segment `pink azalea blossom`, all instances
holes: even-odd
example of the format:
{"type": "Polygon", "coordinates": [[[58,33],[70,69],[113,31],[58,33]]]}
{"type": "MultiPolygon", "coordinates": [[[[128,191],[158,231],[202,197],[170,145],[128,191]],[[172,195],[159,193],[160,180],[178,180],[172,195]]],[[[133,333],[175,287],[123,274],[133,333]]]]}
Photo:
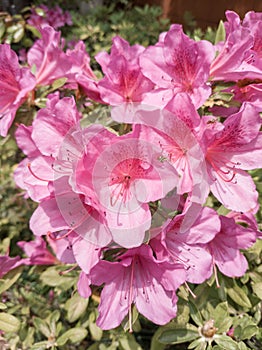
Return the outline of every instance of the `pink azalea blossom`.
{"type": "Polygon", "coordinates": [[[37,82],[37,85],[49,85],[53,83],[57,79],[65,77],[66,73],[71,67],[71,62],[63,51],[62,52],[63,44],[60,39],[61,33],[55,31],[51,26],[46,26],[40,29],[41,39],[38,39],[30,49],[27,55],[28,63],[31,68],[36,71],[35,74],[37,82]]]}
{"type": "Polygon", "coordinates": [[[33,6],[31,9],[31,14],[27,21],[28,24],[37,28],[40,28],[45,26],[48,25],[56,29],[65,25],[73,25],[70,13],[67,11],[63,12],[63,11],[57,4],[54,8],[49,8],[43,4],[40,4],[36,10],[33,6]],[[39,14],[39,10],[43,10],[43,14],[39,14]]]}
{"type": "Polygon", "coordinates": [[[162,39],[154,46],[150,46],[140,55],[140,64],[144,75],[154,82],[159,89],[152,92],[152,96],[149,93],[145,103],[156,105],[157,102],[162,106],[166,105],[171,98],[176,94],[182,92],[189,94],[196,108],[200,107],[205,101],[211,93],[211,89],[207,82],[209,75],[210,64],[214,57],[214,50],[212,44],[206,41],[194,41],[184,34],[181,25],[174,24],[162,39]]]}
{"type": "Polygon", "coordinates": [[[261,40],[262,40],[262,25],[261,14],[251,11],[246,14],[242,22],[237,14],[232,11],[226,11],[227,22],[225,24],[227,35],[225,42],[219,54],[213,62],[211,66],[210,74],[214,80],[218,80],[235,81],[248,78],[249,79],[261,79],[262,69],[261,40]]]}
{"type": "Polygon", "coordinates": [[[178,194],[191,193],[192,201],[204,204],[209,191],[206,172],[204,154],[199,142],[196,130],[200,123],[200,118],[189,96],[185,92],[175,96],[168,104],[165,109],[161,110],[158,108],[150,110],[141,106],[141,109],[137,108],[137,110],[133,117],[133,122],[141,125],[141,137],[154,145],[158,152],[159,156],[164,162],[168,162],[175,168],[179,175],[179,179],[177,191],[178,194]]]}
{"type": "Polygon", "coordinates": [[[33,241],[25,242],[27,241],[19,241],[17,244],[25,253],[29,259],[28,264],[33,265],[52,265],[57,263],[58,261],[52,253],[47,249],[46,242],[40,237],[35,237],[37,238],[33,241]]]}
{"type": "Polygon", "coordinates": [[[218,80],[232,81],[236,81],[240,79],[244,76],[244,72],[240,72],[240,66],[244,61],[247,53],[252,47],[253,39],[248,30],[244,28],[239,28],[228,35],[228,36],[218,55],[214,60],[211,65],[210,71],[210,75],[213,81],[218,80]]]}
{"type": "Polygon", "coordinates": [[[67,79],[67,85],[66,83],[67,88],[71,88],[76,89],[76,85],[78,84],[85,95],[89,98],[98,102],[103,103],[100,97],[100,93],[98,87],[98,80],[90,66],[90,58],[87,52],[86,53],[86,48],[84,42],[80,41],[74,45],[74,49],[70,50],[69,48],[66,52],[66,54],[71,63],[69,71],[67,72],[65,76],[67,79]]]}
{"type": "MultiPolygon", "coordinates": [[[[256,232],[251,228],[245,228],[235,223],[235,219],[223,216],[220,216],[221,228],[212,241],[210,241],[207,245],[209,251],[212,256],[213,261],[212,265],[215,270],[215,264],[221,272],[225,275],[231,277],[238,277],[243,276],[246,271],[248,267],[248,263],[245,257],[240,251],[240,249],[246,249],[255,243],[256,239],[256,232]]],[[[217,283],[219,285],[218,280],[217,283]]]]}
{"type": "Polygon", "coordinates": [[[0,99],[0,135],[4,137],[6,136],[11,125],[15,117],[16,113],[18,109],[27,98],[29,93],[34,89],[36,84],[35,79],[29,69],[25,67],[21,68],[18,62],[18,58],[15,52],[11,50],[10,45],[6,44],[0,44],[0,92],[1,90],[0,99]]]}
{"type": "Polygon", "coordinates": [[[177,185],[177,174],[174,168],[167,163],[162,163],[158,159],[154,143],[150,143],[145,140],[140,140],[140,128],[135,128],[132,133],[119,137],[103,128],[95,126],[86,130],[87,136],[92,131],[98,130],[92,138],[88,137],[88,146],[83,156],[78,162],[73,180],[77,191],[82,193],[86,196],[91,191],[95,192],[100,206],[104,208],[106,219],[114,241],[120,245],[128,248],[141,245],[145,237],[145,231],[150,228],[151,218],[148,202],[162,198],[177,185]]]}
{"type": "Polygon", "coordinates": [[[54,240],[59,240],[76,234],[100,246],[106,246],[111,240],[111,236],[108,230],[103,213],[98,211],[92,206],[85,203],[84,197],[74,192],[68,183],[68,178],[65,176],[55,182],[55,197],[50,197],[40,203],[38,207],[33,214],[30,220],[30,227],[34,234],[38,236],[49,234],[54,240]]]}
{"type": "Polygon", "coordinates": [[[162,325],[168,322],[176,316],[177,309],[176,304],[177,298],[175,294],[176,289],[185,281],[185,272],[182,266],[178,264],[170,264],[164,261],[162,262],[154,258],[153,253],[150,247],[146,245],[140,246],[142,247],[130,249],[125,253],[118,257],[118,262],[100,261],[91,271],[91,278],[92,284],[99,285],[106,283],[101,294],[101,301],[99,307],[99,316],[97,320],[98,326],[105,330],[114,328],[118,326],[128,313],[130,330],[132,331],[132,314],[131,307],[133,303],[140,313],[156,324],[162,325]]]}
{"type": "Polygon", "coordinates": [[[10,257],[7,255],[3,255],[1,256],[0,257],[0,278],[1,278],[11,270],[15,269],[17,267],[22,265],[29,260],[25,259],[22,259],[18,256],[14,257],[10,257]]]}
{"type": "Polygon", "coordinates": [[[27,127],[23,125],[19,126],[16,132],[16,136],[17,144],[27,156],[18,166],[13,174],[17,185],[26,191],[27,195],[35,201],[39,201],[50,196],[51,189],[50,185],[54,179],[54,173],[53,164],[66,134],[68,133],[71,128],[78,124],[81,117],[77,110],[73,98],[65,98],[60,100],[58,94],[53,94],[48,96],[46,107],[40,110],[37,115],[31,126],[27,127]]]}
{"type": "Polygon", "coordinates": [[[130,102],[138,102],[142,101],[145,94],[153,89],[154,85],[151,81],[142,74],[138,61],[139,57],[145,48],[139,45],[130,46],[130,44],[120,37],[114,37],[110,55],[105,52],[99,53],[96,57],[97,62],[101,65],[105,77],[99,81],[98,85],[102,100],[110,105],[117,105],[130,102]]]}
{"type": "Polygon", "coordinates": [[[206,207],[202,208],[199,204],[192,203],[188,203],[181,214],[175,216],[172,220],[168,219],[164,225],[159,230],[160,234],[149,242],[154,249],[159,259],[165,258],[183,265],[185,269],[187,282],[196,283],[201,283],[210,277],[212,273],[212,269],[210,267],[212,263],[212,258],[205,247],[207,243],[213,239],[220,229],[220,222],[216,212],[212,209],[206,207]]]}
{"type": "Polygon", "coordinates": [[[206,121],[203,142],[206,152],[206,158],[210,187],[212,192],[223,205],[231,210],[247,212],[256,207],[257,203],[258,193],[256,192],[255,185],[250,175],[243,170],[255,169],[261,167],[262,161],[262,142],[260,130],[261,123],[258,111],[252,104],[245,103],[239,112],[228,117],[222,125],[216,121],[211,122],[210,119],[206,121]]]}

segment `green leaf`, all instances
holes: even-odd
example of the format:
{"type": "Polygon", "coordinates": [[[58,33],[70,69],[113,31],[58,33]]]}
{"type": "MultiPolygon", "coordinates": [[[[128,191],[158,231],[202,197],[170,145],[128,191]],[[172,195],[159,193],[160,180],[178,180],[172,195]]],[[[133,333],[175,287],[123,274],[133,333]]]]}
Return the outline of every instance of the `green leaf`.
{"type": "Polygon", "coordinates": [[[249,339],[253,336],[258,332],[258,327],[255,325],[249,325],[247,326],[242,328],[240,333],[239,335],[239,339],[243,340],[248,339],[249,339]]]}
{"type": "Polygon", "coordinates": [[[0,302],[0,310],[3,310],[7,308],[7,307],[4,303],[0,302]]]}
{"type": "Polygon", "coordinates": [[[34,36],[38,38],[41,38],[41,34],[40,34],[39,30],[38,30],[33,26],[26,24],[25,28],[30,31],[31,31],[34,36]]]}
{"type": "Polygon", "coordinates": [[[238,343],[238,346],[239,350],[248,350],[248,349],[245,343],[241,341],[241,342],[238,343]]]}
{"type": "Polygon", "coordinates": [[[91,335],[92,339],[96,341],[100,341],[102,337],[103,333],[103,330],[99,327],[97,326],[95,322],[90,322],[89,324],[89,328],[91,335]]]}
{"type": "Polygon", "coordinates": [[[46,321],[41,319],[42,318],[35,317],[33,320],[34,325],[38,331],[39,331],[47,338],[49,338],[52,332],[51,331],[46,321]]]}
{"type": "Polygon", "coordinates": [[[225,27],[223,22],[224,21],[220,20],[216,34],[215,39],[215,44],[217,44],[222,41],[225,41],[226,35],[225,27]]]}
{"type": "Polygon", "coordinates": [[[234,302],[240,306],[244,307],[245,308],[251,308],[252,306],[250,301],[248,297],[241,287],[240,288],[234,280],[231,280],[227,279],[226,284],[227,293],[234,302]]]}
{"type": "MultiPolygon", "coordinates": [[[[26,349],[31,349],[31,347],[34,341],[35,328],[33,327],[29,327],[29,329],[27,325],[26,330],[27,333],[26,336],[23,341],[23,348],[26,349]]],[[[21,339],[21,336],[20,337],[21,339]]]]}
{"type": "Polygon", "coordinates": [[[16,43],[17,43],[22,40],[22,39],[24,35],[24,28],[22,24],[18,24],[17,29],[14,34],[13,37],[13,42],[16,43]]]}
{"type": "Polygon", "coordinates": [[[189,324],[183,327],[182,325],[177,325],[177,328],[172,329],[168,330],[164,330],[160,335],[158,339],[158,341],[164,344],[178,344],[191,341],[199,337],[199,333],[197,328],[194,326],[189,324]]]}
{"type": "Polygon", "coordinates": [[[164,350],[166,346],[165,345],[160,343],[158,340],[158,334],[156,331],[155,333],[151,339],[151,341],[150,350],[164,350]]]}
{"type": "Polygon", "coordinates": [[[70,323],[74,322],[80,318],[85,312],[88,305],[88,299],[82,298],[77,292],[68,300],[67,301],[65,305],[65,309],[67,310],[67,319],[70,323]]]}
{"type": "Polygon", "coordinates": [[[203,319],[200,313],[195,304],[191,301],[189,301],[189,303],[190,315],[196,324],[196,325],[201,326],[203,325],[203,319]]]}
{"type": "Polygon", "coordinates": [[[214,341],[221,347],[226,350],[238,350],[238,345],[231,337],[224,335],[215,335],[214,337],[214,341]]]}
{"type": "Polygon", "coordinates": [[[18,331],[20,327],[20,323],[19,319],[12,315],[7,313],[1,312],[0,313],[0,330],[6,332],[12,332],[14,333],[18,331]]]}
{"type": "Polygon", "coordinates": [[[0,294],[7,290],[17,281],[21,274],[23,269],[23,266],[20,266],[10,271],[5,275],[3,279],[0,280],[0,294]]]}
{"type": "Polygon", "coordinates": [[[49,326],[50,330],[52,335],[57,335],[57,323],[60,317],[60,312],[58,310],[54,310],[47,318],[46,321],[49,326]]]}
{"type": "Polygon", "coordinates": [[[223,302],[223,303],[218,304],[215,309],[214,313],[215,327],[217,327],[219,331],[219,333],[222,333],[228,331],[228,330],[232,324],[232,320],[229,316],[228,308],[228,304],[227,302],[223,302]]]}
{"type": "MultiPolygon", "coordinates": [[[[135,306],[134,304],[132,307],[132,317],[131,315],[132,323],[132,327],[133,327],[138,319],[139,313],[136,307],[135,306]]],[[[125,332],[129,331],[130,326],[129,322],[129,318],[127,315],[121,323],[122,326],[125,332]]]]}
{"type": "Polygon", "coordinates": [[[50,348],[49,345],[50,345],[49,341],[42,341],[37,343],[36,343],[29,349],[34,350],[44,350],[50,348]]]}
{"type": "Polygon", "coordinates": [[[0,21],[0,41],[4,35],[6,27],[5,28],[5,23],[2,21],[0,21]]]}
{"type": "Polygon", "coordinates": [[[79,327],[75,327],[70,329],[64,333],[63,334],[63,335],[58,338],[56,342],[58,346],[63,346],[67,342],[69,341],[74,344],[77,343],[81,342],[87,335],[88,333],[86,329],[84,328],[79,327]]]}
{"type": "Polygon", "coordinates": [[[205,341],[201,338],[199,338],[195,340],[189,344],[188,349],[195,349],[195,348],[199,349],[204,350],[206,349],[206,345],[207,345],[205,341]]]}
{"type": "Polygon", "coordinates": [[[67,78],[62,78],[55,80],[52,84],[52,90],[56,90],[63,86],[66,82],[67,80],[67,78]]]}
{"type": "Polygon", "coordinates": [[[126,336],[119,339],[120,350],[142,350],[141,346],[137,343],[133,335],[129,333],[126,333],[126,336]]]}
{"type": "Polygon", "coordinates": [[[62,271],[61,266],[53,266],[49,268],[48,268],[41,274],[40,279],[43,283],[44,284],[49,285],[47,286],[58,287],[58,285],[61,289],[66,290],[70,289],[75,283],[76,282],[76,278],[74,277],[70,277],[70,275],[65,275],[67,274],[62,275],[58,274],[62,271]]]}
{"type": "Polygon", "coordinates": [[[207,346],[206,342],[203,342],[198,345],[197,346],[195,349],[196,350],[207,350],[205,349],[209,350],[211,348],[207,348],[207,346]]]}
{"type": "Polygon", "coordinates": [[[262,282],[257,282],[259,283],[254,283],[250,284],[252,285],[252,288],[255,294],[261,299],[262,299],[262,282]]]}

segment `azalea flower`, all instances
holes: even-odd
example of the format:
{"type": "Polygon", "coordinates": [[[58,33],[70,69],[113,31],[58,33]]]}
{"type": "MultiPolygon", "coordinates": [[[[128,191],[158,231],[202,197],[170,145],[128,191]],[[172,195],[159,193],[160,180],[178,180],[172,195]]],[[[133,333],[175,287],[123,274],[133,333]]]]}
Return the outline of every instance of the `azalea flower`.
{"type": "Polygon", "coordinates": [[[25,242],[27,241],[19,241],[17,244],[25,253],[29,259],[28,264],[33,265],[52,265],[57,263],[58,261],[52,253],[47,249],[46,242],[40,237],[35,237],[37,238],[33,241],[25,242]]]}
{"type": "Polygon", "coordinates": [[[42,4],[37,7],[38,11],[33,7],[31,9],[31,14],[27,21],[28,24],[37,28],[40,28],[45,26],[48,25],[54,28],[55,29],[57,29],[66,25],[72,25],[72,19],[70,13],[67,11],[63,12],[63,10],[57,5],[52,8],[49,8],[43,4],[42,4]],[[43,11],[43,13],[39,14],[39,9],[43,11]]]}
{"type": "Polygon", "coordinates": [[[236,81],[246,79],[253,80],[257,79],[261,80],[262,66],[261,44],[262,34],[261,28],[262,30],[261,14],[251,11],[246,14],[242,22],[237,14],[232,11],[226,11],[227,22],[225,22],[226,34],[227,32],[225,43],[219,51],[219,54],[212,63],[210,73],[212,80],[217,80],[236,81]]]}
{"type": "Polygon", "coordinates": [[[210,241],[207,245],[208,250],[212,256],[212,264],[215,274],[218,287],[219,283],[217,278],[216,267],[225,275],[231,277],[238,277],[243,276],[246,271],[248,267],[248,263],[244,255],[240,251],[240,249],[247,249],[255,243],[256,239],[256,232],[251,228],[244,228],[243,226],[236,224],[233,218],[223,216],[219,216],[221,224],[221,228],[219,232],[215,235],[214,239],[210,241]]]}
{"type": "Polygon", "coordinates": [[[26,67],[21,68],[19,65],[18,58],[15,52],[11,49],[10,45],[6,44],[0,44],[0,88],[1,92],[0,97],[0,135],[4,137],[7,136],[8,131],[16,115],[16,113],[19,108],[28,97],[29,93],[35,88],[36,82],[34,77],[28,68],[26,67]]]}
{"type": "Polygon", "coordinates": [[[0,278],[1,278],[11,270],[15,269],[15,268],[24,264],[29,261],[26,259],[22,259],[18,256],[14,257],[10,257],[7,255],[3,255],[1,256],[0,257],[0,278]]]}
{"type": "Polygon", "coordinates": [[[164,261],[159,261],[153,256],[153,252],[148,245],[142,245],[141,247],[130,249],[125,253],[117,257],[118,262],[112,262],[101,260],[91,271],[91,278],[92,284],[97,285],[105,284],[101,294],[101,301],[99,307],[99,316],[97,320],[98,326],[103,329],[111,329],[119,326],[126,315],[129,314],[129,327],[132,332],[132,304],[134,304],[140,313],[156,324],[162,325],[165,324],[175,317],[177,310],[176,303],[177,299],[175,292],[180,285],[185,281],[185,272],[183,267],[178,264],[170,264],[164,261]]]}
{"type": "Polygon", "coordinates": [[[142,73],[154,83],[158,88],[146,97],[144,102],[150,104],[164,106],[169,102],[172,97],[178,93],[184,92],[188,94],[196,108],[200,107],[205,101],[211,93],[211,89],[207,82],[209,75],[210,64],[214,57],[214,50],[212,46],[209,42],[203,40],[197,42],[189,38],[183,31],[181,25],[174,24],[166,34],[161,39],[156,45],[148,47],[140,56],[140,65],[142,69],[142,73]]]}
{"type": "Polygon", "coordinates": [[[212,274],[212,270],[210,267],[212,263],[212,257],[206,249],[206,244],[214,238],[220,229],[220,222],[216,213],[213,209],[205,207],[203,209],[199,204],[191,203],[192,204],[187,203],[182,214],[176,215],[172,220],[168,219],[160,229],[160,235],[150,241],[150,245],[156,250],[158,258],[165,258],[183,265],[185,269],[187,282],[196,283],[201,283],[208,279],[212,274]]]}
{"type": "Polygon", "coordinates": [[[48,96],[46,108],[41,108],[31,126],[20,125],[16,132],[16,140],[18,145],[28,157],[21,161],[13,174],[17,185],[26,191],[26,195],[38,202],[45,198],[49,197],[51,189],[50,184],[55,180],[53,165],[65,136],[71,128],[77,124],[81,117],[76,108],[73,98],[65,98],[60,100],[58,94],[53,94],[48,96]]]}
{"type": "Polygon", "coordinates": [[[260,117],[257,109],[251,104],[245,103],[239,112],[228,117],[223,124],[216,121],[212,122],[208,119],[202,119],[205,124],[204,130],[204,136],[202,140],[206,155],[207,169],[211,191],[224,206],[232,210],[246,212],[255,208],[257,204],[258,193],[256,192],[255,185],[250,175],[244,171],[261,167],[262,161],[262,142],[260,129],[261,123],[260,117]]]}
{"type": "Polygon", "coordinates": [[[66,86],[67,88],[76,89],[78,85],[87,97],[100,103],[104,103],[100,97],[100,93],[98,87],[98,79],[95,75],[90,66],[90,57],[86,51],[86,47],[83,41],[78,41],[74,46],[74,50],[67,49],[66,54],[70,62],[70,67],[69,71],[65,75],[66,79],[67,77],[66,86]]]}
{"type": "Polygon", "coordinates": [[[163,110],[158,108],[152,109],[141,107],[137,107],[133,117],[133,122],[141,125],[140,137],[155,145],[155,149],[158,149],[160,159],[171,164],[178,173],[179,177],[177,188],[177,194],[190,193],[192,201],[204,204],[209,191],[206,172],[204,154],[199,142],[196,130],[200,124],[200,118],[189,96],[182,92],[174,97],[163,110]]]}
{"type": "Polygon", "coordinates": [[[91,191],[95,192],[97,198],[100,206],[104,209],[106,220],[114,241],[116,243],[127,248],[138,246],[142,243],[145,237],[145,231],[150,228],[151,220],[151,215],[148,203],[164,197],[170,191],[177,185],[177,174],[174,168],[167,163],[163,163],[158,160],[158,152],[155,148],[153,143],[149,143],[144,139],[140,139],[140,128],[135,128],[132,133],[119,137],[103,128],[97,126],[86,128],[86,135],[88,135],[93,131],[97,130],[93,137],[88,137],[88,145],[82,157],[79,161],[75,170],[73,182],[76,191],[85,195],[91,191]]]}
{"type": "Polygon", "coordinates": [[[56,80],[64,77],[71,67],[71,63],[63,50],[63,43],[61,40],[61,33],[56,31],[51,26],[46,26],[40,29],[41,38],[37,40],[29,50],[27,56],[27,60],[29,65],[34,72],[35,70],[35,74],[37,85],[50,85],[56,80]]]}
{"type": "Polygon", "coordinates": [[[128,42],[116,35],[113,40],[110,55],[105,52],[101,52],[96,55],[96,60],[101,66],[105,77],[99,81],[98,86],[102,100],[112,106],[123,104],[123,103],[138,102],[142,101],[145,94],[153,89],[154,85],[151,81],[142,74],[139,64],[139,57],[144,50],[144,47],[137,44],[131,47],[128,42]]]}

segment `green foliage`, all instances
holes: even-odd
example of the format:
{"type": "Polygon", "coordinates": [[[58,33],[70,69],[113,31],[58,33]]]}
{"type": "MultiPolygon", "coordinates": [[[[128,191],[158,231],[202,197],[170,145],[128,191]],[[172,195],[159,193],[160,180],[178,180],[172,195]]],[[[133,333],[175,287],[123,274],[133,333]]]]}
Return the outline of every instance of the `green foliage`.
{"type": "Polygon", "coordinates": [[[83,16],[78,12],[72,12],[74,25],[67,33],[67,40],[73,40],[82,39],[86,44],[87,50],[91,57],[103,50],[109,50],[114,36],[119,35],[128,41],[132,45],[136,43],[146,46],[156,43],[161,32],[167,30],[170,24],[169,20],[161,18],[162,11],[160,7],[146,5],[142,7],[135,6],[131,8],[128,4],[119,9],[117,2],[110,2],[110,5],[104,6],[92,7],[87,14],[83,16]]]}

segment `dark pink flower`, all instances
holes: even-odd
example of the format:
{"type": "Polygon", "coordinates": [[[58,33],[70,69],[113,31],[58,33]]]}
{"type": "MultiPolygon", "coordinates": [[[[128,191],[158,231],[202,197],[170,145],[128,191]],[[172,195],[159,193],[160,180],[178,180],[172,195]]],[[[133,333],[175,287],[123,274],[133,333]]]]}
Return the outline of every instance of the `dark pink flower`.
{"type": "Polygon", "coordinates": [[[27,21],[28,24],[37,28],[40,28],[49,25],[56,29],[65,25],[72,25],[72,21],[70,13],[67,11],[63,12],[63,11],[57,4],[54,8],[49,8],[43,4],[41,4],[36,8],[32,7],[31,10],[31,14],[27,21]]]}
{"type": "Polygon", "coordinates": [[[212,257],[206,249],[205,247],[207,243],[213,239],[220,229],[220,221],[215,211],[206,207],[202,208],[199,204],[187,202],[182,214],[177,215],[172,219],[168,219],[161,227],[152,231],[155,236],[157,229],[159,234],[149,242],[150,244],[156,252],[158,259],[167,259],[174,262],[182,264],[185,268],[187,281],[194,283],[201,283],[209,278],[212,273],[212,257]]]}
{"type": "MultiPolygon", "coordinates": [[[[196,130],[200,123],[200,118],[189,96],[184,93],[176,95],[168,104],[164,110],[157,108],[153,109],[141,107],[138,107],[132,117],[134,123],[141,124],[140,137],[154,145],[154,149],[158,149],[159,157],[165,162],[170,163],[179,174],[179,179],[177,187],[178,194],[191,193],[192,200],[204,204],[209,191],[206,172],[204,154],[199,142],[196,130]]],[[[115,109],[114,113],[120,115],[115,109]]]]}
{"type": "Polygon", "coordinates": [[[219,270],[225,275],[231,277],[238,277],[243,276],[246,271],[248,267],[248,263],[244,255],[240,251],[240,249],[246,249],[255,243],[256,239],[256,232],[251,228],[245,228],[235,223],[235,219],[223,216],[220,216],[221,228],[212,241],[210,241],[207,245],[209,251],[212,256],[213,262],[213,266],[217,266],[219,270]]]}
{"type": "Polygon", "coordinates": [[[48,96],[46,107],[41,109],[38,113],[32,125],[28,127],[23,125],[19,126],[16,132],[16,136],[17,144],[27,156],[22,162],[20,162],[14,173],[14,177],[17,185],[26,191],[27,195],[34,200],[38,202],[50,196],[51,189],[50,185],[54,180],[54,171],[53,166],[54,162],[64,138],[71,128],[78,124],[81,117],[76,108],[73,98],[65,98],[60,100],[58,94],[53,94],[48,96]]]}
{"type": "Polygon", "coordinates": [[[118,262],[100,261],[91,271],[91,278],[92,284],[99,285],[106,283],[101,294],[101,301],[99,307],[99,316],[96,323],[103,329],[111,329],[118,326],[126,315],[129,314],[129,322],[130,330],[132,331],[132,316],[131,305],[135,304],[139,312],[153,322],[162,326],[176,316],[177,309],[176,304],[177,298],[175,294],[176,289],[185,281],[185,272],[183,266],[176,264],[170,264],[164,261],[162,262],[154,258],[153,253],[150,247],[146,245],[142,245],[141,247],[128,250],[127,252],[117,257],[118,262]]]}
{"type": "Polygon", "coordinates": [[[90,58],[87,52],[86,53],[86,48],[84,42],[80,41],[75,43],[74,47],[71,51],[69,48],[66,52],[67,57],[70,62],[70,68],[68,72],[67,72],[65,76],[67,80],[66,86],[74,89],[79,85],[81,89],[87,97],[97,102],[104,103],[100,97],[100,93],[98,87],[98,80],[90,66],[90,58]]]}
{"type": "Polygon", "coordinates": [[[139,57],[145,48],[139,45],[130,46],[125,40],[117,36],[113,40],[113,42],[110,55],[105,52],[99,53],[96,57],[96,59],[101,66],[105,77],[99,81],[98,85],[102,100],[110,105],[118,105],[123,103],[136,102],[142,101],[145,94],[153,89],[154,85],[151,81],[142,74],[138,61],[139,57]]]}
{"type": "Polygon", "coordinates": [[[28,264],[33,265],[52,265],[57,263],[58,261],[52,253],[47,249],[46,242],[40,237],[36,237],[34,241],[28,241],[30,242],[23,241],[19,241],[17,244],[25,253],[29,259],[28,264]]]}
{"type": "Polygon", "coordinates": [[[191,98],[196,109],[202,105],[211,93],[211,89],[207,82],[209,75],[209,71],[211,62],[214,57],[214,49],[211,43],[204,41],[200,41],[196,42],[183,33],[182,26],[174,24],[162,39],[154,46],[150,46],[140,55],[140,64],[142,69],[142,73],[158,86],[158,90],[153,91],[152,96],[147,98],[146,103],[156,105],[157,100],[159,95],[159,102],[161,106],[166,105],[172,97],[178,93],[183,92],[187,93],[191,98]]]}
{"type": "Polygon", "coordinates": [[[236,81],[244,79],[257,79],[261,80],[262,68],[262,56],[261,52],[262,32],[262,26],[261,13],[256,13],[253,11],[248,12],[242,22],[237,14],[232,11],[226,11],[227,22],[225,22],[225,26],[227,34],[225,42],[220,51],[219,54],[213,62],[211,66],[210,74],[213,80],[217,80],[236,81]]]}
{"type": "Polygon", "coordinates": [[[28,52],[27,57],[29,66],[33,69],[35,69],[35,74],[37,82],[37,85],[50,85],[56,80],[64,77],[71,67],[71,62],[63,51],[62,52],[63,44],[60,39],[61,33],[55,31],[51,26],[46,26],[40,29],[40,32],[42,37],[35,42],[28,52]]]}
{"type": "Polygon", "coordinates": [[[246,212],[256,207],[257,203],[258,193],[256,192],[255,185],[250,175],[244,171],[261,167],[262,163],[262,139],[260,130],[261,122],[258,110],[251,104],[245,103],[239,112],[228,117],[223,124],[209,119],[206,121],[203,142],[203,146],[206,151],[207,172],[208,172],[211,191],[224,206],[232,210],[246,212]]]}
{"type": "Polygon", "coordinates": [[[11,270],[26,263],[29,260],[25,259],[22,259],[18,256],[12,258],[7,255],[3,255],[1,256],[0,257],[0,278],[1,278],[7,273],[11,270]]]}
{"type": "Polygon", "coordinates": [[[85,298],[89,298],[92,293],[90,286],[91,282],[88,276],[82,271],[80,274],[77,285],[78,292],[81,297],[85,298]]]}
{"type": "Polygon", "coordinates": [[[11,125],[15,117],[16,113],[18,109],[27,98],[29,93],[35,88],[36,81],[29,69],[25,67],[23,68],[19,67],[18,58],[15,52],[11,50],[10,45],[6,44],[1,44],[0,47],[0,135],[4,137],[6,136],[11,125]]]}
{"type": "Polygon", "coordinates": [[[105,212],[106,220],[114,241],[118,244],[128,248],[141,245],[145,237],[145,231],[150,228],[151,218],[150,209],[148,203],[164,197],[167,193],[175,187],[177,183],[177,174],[175,169],[168,163],[163,163],[158,160],[158,151],[153,143],[148,142],[146,139],[140,139],[140,128],[136,127],[132,133],[125,135],[119,137],[102,127],[94,126],[86,129],[86,135],[91,135],[91,132],[97,130],[97,134],[94,134],[92,138],[88,137],[88,145],[82,157],[80,158],[74,173],[74,186],[76,190],[86,196],[91,192],[95,192],[99,204],[105,212]]]}

